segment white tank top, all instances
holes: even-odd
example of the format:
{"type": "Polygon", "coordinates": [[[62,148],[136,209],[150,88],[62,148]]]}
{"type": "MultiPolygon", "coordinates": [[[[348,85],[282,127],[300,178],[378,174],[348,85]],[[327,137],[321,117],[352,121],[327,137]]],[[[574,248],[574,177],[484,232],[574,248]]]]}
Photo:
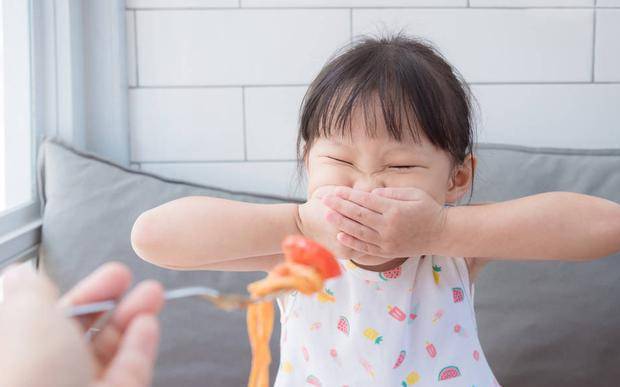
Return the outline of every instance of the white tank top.
{"type": "Polygon", "coordinates": [[[499,386],[487,362],[478,339],[473,302],[473,291],[470,287],[467,266],[464,259],[435,256],[411,257],[396,268],[382,273],[365,270],[346,260],[340,260],[343,273],[340,277],[326,281],[323,291],[310,297],[296,292],[277,300],[281,312],[280,365],[274,386],[402,386],[499,386]]]}

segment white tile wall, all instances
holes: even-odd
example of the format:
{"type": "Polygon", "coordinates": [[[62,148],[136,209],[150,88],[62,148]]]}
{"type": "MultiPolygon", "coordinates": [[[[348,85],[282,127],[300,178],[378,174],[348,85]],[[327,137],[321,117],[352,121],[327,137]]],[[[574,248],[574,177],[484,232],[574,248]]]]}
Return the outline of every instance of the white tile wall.
{"type": "Polygon", "coordinates": [[[470,0],[470,6],[473,7],[589,7],[594,6],[595,0],[470,0]]]}
{"type": "Polygon", "coordinates": [[[258,162],[200,163],[148,163],[142,164],[142,170],[159,174],[173,178],[241,191],[252,192],[258,192],[288,197],[305,198],[305,182],[302,176],[298,178],[296,162],[290,161],[288,162],[258,162]]]}
{"type": "Polygon", "coordinates": [[[148,161],[193,160],[199,161],[220,160],[244,160],[244,147],[242,93],[241,88],[192,88],[184,89],[165,88],[161,89],[130,89],[129,94],[129,113],[131,136],[132,162],[148,161]]]}
{"type": "Polygon", "coordinates": [[[598,7],[620,7],[620,0],[596,0],[596,3],[598,7]]]}
{"type": "Polygon", "coordinates": [[[620,84],[572,84],[542,85],[530,84],[528,85],[474,85],[472,90],[481,106],[480,118],[482,122],[478,132],[480,142],[504,143],[549,147],[608,148],[620,148],[620,84]]]}
{"type": "Polygon", "coordinates": [[[179,8],[214,7],[239,7],[239,0],[127,0],[125,5],[129,8],[153,9],[164,8],[179,8]]]}
{"type": "Polygon", "coordinates": [[[241,7],[396,7],[409,7],[430,6],[434,7],[451,6],[467,6],[467,0],[241,0],[241,7]]]}
{"type": "Polygon", "coordinates": [[[308,84],[334,50],[350,40],[350,14],[348,10],[287,10],[201,10],[149,11],[137,12],[138,63],[141,85],[249,85],[308,84]]]}
{"type": "MultiPolygon", "coordinates": [[[[620,82],[620,9],[597,9],[596,40],[596,47],[595,56],[596,60],[595,77],[596,81],[613,81],[620,82]]],[[[620,110],[620,100],[618,103],[620,110]]]]}
{"type": "Polygon", "coordinates": [[[354,10],[353,34],[382,32],[386,26],[390,29],[404,29],[410,34],[430,39],[439,47],[449,61],[458,68],[469,82],[549,82],[588,81],[591,77],[592,25],[593,13],[592,9],[548,10],[535,9],[529,10],[502,9],[422,10],[385,9],[381,10],[354,10]]]}
{"type": "Polygon", "coordinates": [[[302,99],[308,87],[247,87],[245,91],[245,106],[247,149],[248,160],[255,160],[282,159],[295,160],[296,156],[295,151],[299,111],[302,99]]]}
{"type": "Polygon", "coordinates": [[[296,185],[295,142],[301,101],[310,81],[334,52],[357,34],[403,31],[431,40],[468,80],[481,106],[478,140],[535,146],[599,148],[620,147],[620,8],[619,0],[127,0],[127,26],[132,160],[136,167],[173,177],[233,189],[303,197],[304,183],[296,185]]]}
{"type": "Polygon", "coordinates": [[[126,41],[127,55],[127,65],[128,81],[129,87],[134,87],[138,84],[137,76],[136,49],[135,20],[135,11],[126,11],[126,31],[127,37],[126,41]]]}

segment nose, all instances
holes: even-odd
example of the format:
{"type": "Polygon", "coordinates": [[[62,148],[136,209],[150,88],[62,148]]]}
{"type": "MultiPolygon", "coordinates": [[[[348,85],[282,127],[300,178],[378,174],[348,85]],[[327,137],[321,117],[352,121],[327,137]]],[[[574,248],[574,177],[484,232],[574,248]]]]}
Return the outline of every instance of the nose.
{"type": "Polygon", "coordinates": [[[384,188],[385,186],[382,181],[377,178],[369,176],[359,176],[355,181],[352,188],[364,191],[369,192],[376,188],[384,188]]]}

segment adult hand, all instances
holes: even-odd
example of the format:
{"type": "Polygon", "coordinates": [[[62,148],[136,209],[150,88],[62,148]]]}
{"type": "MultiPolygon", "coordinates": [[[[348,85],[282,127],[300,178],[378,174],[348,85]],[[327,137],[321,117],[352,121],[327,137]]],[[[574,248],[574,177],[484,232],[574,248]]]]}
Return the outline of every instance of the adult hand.
{"type": "Polygon", "coordinates": [[[79,321],[65,317],[62,307],[111,299],[120,298],[131,284],[131,274],[126,267],[118,263],[110,263],[104,265],[78,284],[58,302],[56,289],[45,276],[36,274],[28,264],[8,270],[4,277],[4,301],[0,307],[0,385],[20,387],[25,386],[91,386],[102,387],[115,386],[142,387],[150,384],[159,338],[158,322],[155,316],[163,306],[163,290],[157,282],[151,281],[142,282],[122,300],[111,320],[90,344],[84,340],[84,333],[98,316],[92,316],[79,321]]]}
{"type": "Polygon", "coordinates": [[[386,258],[406,257],[432,253],[433,246],[442,236],[447,217],[447,209],[424,191],[417,188],[378,188],[368,192],[345,187],[338,187],[322,197],[322,202],[331,209],[326,215],[327,221],[339,230],[336,238],[343,246],[368,255],[386,258]]]}

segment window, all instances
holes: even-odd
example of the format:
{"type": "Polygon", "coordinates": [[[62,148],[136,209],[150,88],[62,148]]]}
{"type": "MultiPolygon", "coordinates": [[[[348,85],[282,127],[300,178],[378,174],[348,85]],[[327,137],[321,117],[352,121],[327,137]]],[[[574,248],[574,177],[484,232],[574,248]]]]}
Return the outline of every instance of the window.
{"type": "Polygon", "coordinates": [[[11,262],[32,256],[39,241],[40,225],[39,205],[35,188],[34,170],[36,151],[34,129],[32,73],[31,14],[32,1],[28,0],[0,0],[0,7],[0,268],[11,262]]]}
{"type": "Polygon", "coordinates": [[[18,1],[4,0],[0,9],[0,168],[0,214],[28,203],[33,200],[33,180],[31,110],[30,63],[29,2],[24,0],[18,1]]]}

